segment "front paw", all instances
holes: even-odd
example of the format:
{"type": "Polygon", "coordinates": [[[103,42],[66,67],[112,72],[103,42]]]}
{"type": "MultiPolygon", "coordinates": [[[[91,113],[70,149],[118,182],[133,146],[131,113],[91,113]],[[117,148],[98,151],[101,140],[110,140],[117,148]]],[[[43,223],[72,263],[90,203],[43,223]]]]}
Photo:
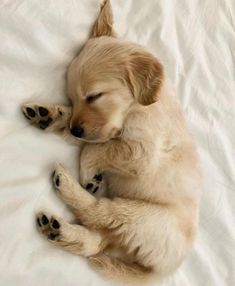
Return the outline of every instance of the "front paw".
{"type": "Polygon", "coordinates": [[[52,181],[55,189],[60,192],[69,191],[73,186],[76,183],[74,179],[71,175],[61,164],[57,164],[55,169],[52,175],[52,181]]]}
{"type": "Polygon", "coordinates": [[[66,118],[70,116],[69,115],[68,107],[57,105],[50,105],[44,106],[36,104],[31,103],[27,103],[22,106],[22,112],[26,119],[31,123],[37,127],[44,130],[58,129],[63,128],[65,127],[67,120],[66,118]]]}
{"type": "Polygon", "coordinates": [[[90,181],[84,186],[87,191],[97,197],[103,196],[104,194],[105,189],[105,185],[104,181],[103,174],[96,174],[92,179],[91,181],[90,181]]]}
{"type": "Polygon", "coordinates": [[[53,241],[57,241],[61,239],[62,233],[62,228],[63,222],[59,219],[44,213],[45,212],[42,212],[37,215],[36,220],[37,226],[40,232],[45,236],[46,236],[48,240],[53,241]]]}
{"type": "Polygon", "coordinates": [[[101,189],[101,187],[103,179],[103,175],[101,174],[96,174],[88,184],[86,184],[85,189],[90,192],[94,194],[101,189]]]}
{"type": "Polygon", "coordinates": [[[22,110],[23,114],[30,122],[31,123],[37,126],[41,129],[45,129],[49,127],[52,124],[53,120],[53,116],[54,116],[53,112],[46,107],[33,104],[26,104],[22,106],[22,110]]]}

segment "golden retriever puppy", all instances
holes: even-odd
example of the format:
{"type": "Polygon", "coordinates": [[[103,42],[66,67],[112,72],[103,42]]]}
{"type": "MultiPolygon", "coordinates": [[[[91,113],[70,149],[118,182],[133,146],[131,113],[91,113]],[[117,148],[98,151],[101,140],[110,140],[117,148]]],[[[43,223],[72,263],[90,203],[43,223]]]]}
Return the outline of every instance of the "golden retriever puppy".
{"type": "Polygon", "coordinates": [[[81,221],[81,225],[69,224],[61,218],[43,212],[38,214],[37,221],[40,231],[54,244],[74,253],[88,258],[92,266],[107,276],[127,282],[134,281],[142,281],[154,276],[161,278],[177,269],[191,248],[196,232],[198,220],[198,208],[201,189],[201,179],[196,151],[179,106],[173,92],[164,75],[163,65],[141,46],[115,38],[110,1],[104,1],[90,37],[80,53],[72,62],[68,71],[68,96],[72,103],[71,107],[57,105],[53,106],[28,103],[23,106],[23,113],[30,122],[43,129],[62,133],[70,137],[81,147],[80,158],[80,185],[63,166],[57,165],[53,175],[53,181],[57,194],[71,209],[76,217],[81,221]]]}

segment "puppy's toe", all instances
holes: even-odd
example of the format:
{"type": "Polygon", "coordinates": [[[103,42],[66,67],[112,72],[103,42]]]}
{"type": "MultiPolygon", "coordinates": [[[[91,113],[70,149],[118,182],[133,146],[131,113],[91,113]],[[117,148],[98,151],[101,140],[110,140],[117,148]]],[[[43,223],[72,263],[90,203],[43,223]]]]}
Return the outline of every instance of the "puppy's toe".
{"type": "Polygon", "coordinates": [[[54,171],[52,176],[53,178],[52,177],[54,187],[56,188],[54,189],[59,189],[61,181],[60,174],[59,174],[55,171],[54,171]]]}
{"type": "Polygon", "coordinates": [[[103,186],[103,175],[101,174],[96,174],[93,178],[85,187],[85,189],[89,192],[93,194],[95,194],[101,191],[101,190],[103,186]]]}
{"type": "Polygon", "coordinates": [[[36,117],[36,110],[35,112],[34,108],[31,107],[26,105],[27,106],[22,106],[22,112],[25,117],[29,120],[30,120],[30,121],[36,117]]]}
{"type": "Polygon", "coordinates": [[[60,222],[56,219],[52,218],[50,224],[53,229],[58,230],[61,226],[60,222]]]}
{"type": "Polygon", "coordinates": [[[60,218],[52,216],[50,222],[50,231],[48,233],[47,238],[52,241],[57,241],[61,238],[62,230],[64,225],[64,221],[60,218]]]}
{"type": "Polygon", "coordinates": [[[58,239],[59,237],[59,233],[55,233],[52,231],[48,233],[47,238],[52,241],[54,241],[58,239]]]}
{"type": "Polygon", "coordinates": [[[86,187],[86,190],[89,191],[89,192],[94,194],[99,191],[100,187],[98,184],[96,184],[88,183],[86,187]]]}
{"type": "Polygon", "coordinates": [[[57,164],[55,169],[52,175],[52,178],[53,184],[56,190],[64,190],[68,188],[73,183],[73,179],[70,174],[61,164],[57,164]]]}
{"type": "Polygon", "coordinates": [[[42,231],[48,228],[49,226],[49,220],[48,216],[44,213],[39,213],[36,217],[36,219],[37,227],[42,231]]]}
{"type": "Polygon", "coordinates": [[[49,113],[48,109],[44,107],[40,106],[38,108],[39,115],[42,117],[44,117],[48,115],[49,113]]]}
{"type": "Polygon", "coordinates": [[[53,119],[49,117],[47,120],[41,120],[37,123],[39,124],[39,128],[44,130],[45,129],[51,124],[53,120],[51,120],[53,119]]]}
{"type": "Polygon", "coordinates": [[[55,169],[52,174],[52,178],[53,184],[55,188],[55,189],[59,190],[59,188],[61,185],[63,170],[63,169],[62,165],[58,164],[57,164],[55,169]]]}

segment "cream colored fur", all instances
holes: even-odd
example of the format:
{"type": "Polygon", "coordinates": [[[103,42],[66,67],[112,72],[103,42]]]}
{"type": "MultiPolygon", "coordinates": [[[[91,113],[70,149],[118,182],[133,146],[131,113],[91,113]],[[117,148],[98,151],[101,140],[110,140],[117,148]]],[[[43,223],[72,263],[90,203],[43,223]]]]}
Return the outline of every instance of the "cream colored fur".
{"type": "MultiPolygon", "coordinates": [[[[142,282],[152,276],[161,278],[177,269],[191,248],[196,233],[198,221],[198,208],[201,189],[201,178],[196,151],[178,103],[173,91],[165,77],[161,63],[141,46],[117,39],[113,30],[110,1],[104,1],[100,14],[92,31],[90,38],[79,55],[72,63],[68,72],[68,95],[72,102],[72,107],[56,106],[44,106],[49,112],[52,122],[46,130],[61,132],[81,146],[80,165],[80,183],[79,185],[61,165],[57,166],[54,177],[56,189],[61,198],[70,208],[83,225],[72,225],[59,218],[60,226],[59,230],[53,228],[52,223],[41,227],[42,233],[46,235],[54,231],[56,238],[52,243],[74,253],[88,257],[91,265],[106,276],[128,282],[142,282]],[[97,196],[93,196],[82,187],[87,185],[97,173],[104,173],[104,180],[97,196]],[[86,132],[81,142],[70,134],[69,128],[81,125],[86,132]],[[99,98],[89,103],[88,97],[100,94],[99,98]],[[114,254],[114,249],[118,250],[118,254],[114,254]],[[59,186],[55,181],[59,178],[59,186]]],[[[23,106],[23,112],[28,107],[38,109],[37,105],[29,103],[23,106]]],[[[40,124],[37,116],[32,121],[35,125],[40,124]]]]}

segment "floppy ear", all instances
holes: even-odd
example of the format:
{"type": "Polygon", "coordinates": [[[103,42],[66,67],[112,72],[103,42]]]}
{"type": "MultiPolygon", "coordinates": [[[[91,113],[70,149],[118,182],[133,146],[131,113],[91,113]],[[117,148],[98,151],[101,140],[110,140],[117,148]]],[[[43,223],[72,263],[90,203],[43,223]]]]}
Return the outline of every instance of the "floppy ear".
{"type": "Polygon", "coordinates": [[[116,35],[113,29],[113,18],[112,9],[111,5],[110,0],[104,0],[100,8],[100,12],[96,21],[93,27],[90,37],[91,38],[99,37],[104,36],[110,36],[115,37],[116,35]]]}
{"type": "Polygon", "coordinates": [[[133,52],[130,56],[126,69],[127,73],[127,82],[131,90],[133,95],[140,104],[145,105],[150,105],[158,100],[158,96],[162,83],[164,77],[162,64],[157,60],[154,56],[147,52],[133,52]]]}

